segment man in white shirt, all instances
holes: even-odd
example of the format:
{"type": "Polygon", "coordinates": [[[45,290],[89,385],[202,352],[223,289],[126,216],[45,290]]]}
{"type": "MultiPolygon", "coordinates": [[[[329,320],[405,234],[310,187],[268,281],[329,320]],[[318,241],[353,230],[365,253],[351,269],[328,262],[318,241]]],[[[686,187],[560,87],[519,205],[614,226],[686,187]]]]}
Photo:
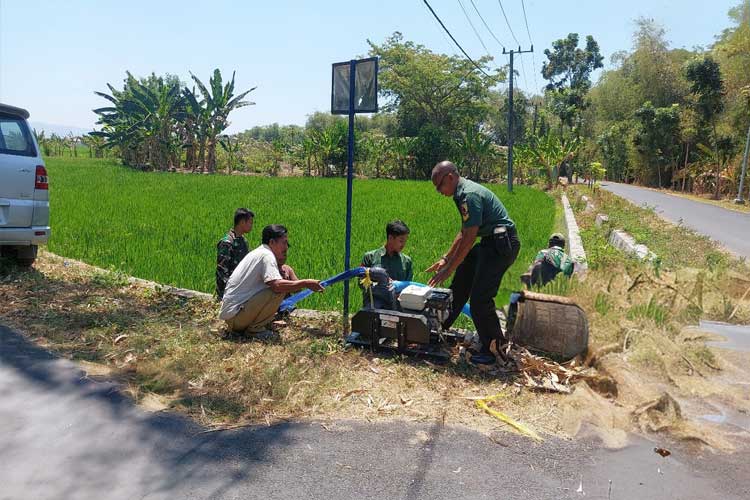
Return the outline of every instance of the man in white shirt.
{"type": "Polygon", "coordinates": [[[262,228],[262,244],[246,255],[231,274],[223,296],[219,317],[227,322],[229,329],[235,332],[244,332],[250,334],[256,334],[266,331],[286,294],[299,291],[305,288],[321,293],[324,289],[318,280],[310,279],[298,280],[285,264],[289,247],[287,229],[282,225],[273,224],[262,228]]]}

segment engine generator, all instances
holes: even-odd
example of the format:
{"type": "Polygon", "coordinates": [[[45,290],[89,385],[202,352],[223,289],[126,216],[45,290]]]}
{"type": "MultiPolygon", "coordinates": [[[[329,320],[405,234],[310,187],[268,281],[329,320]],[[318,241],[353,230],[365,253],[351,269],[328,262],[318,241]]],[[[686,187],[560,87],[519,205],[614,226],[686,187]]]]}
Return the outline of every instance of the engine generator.
{"type": "MultiPolygon", "coordinates": [[[[463,334],[442,330],[442,324],[449,315],[452,307],[452,290],[445,288],[435,288],[427,286],[410,285],[403,289],[397,297],[393,288],[381,279],[376,286],[372,287],[372,296],[365,290],[365,306],[354,315],[351,321],[351,332],[346,341],[357,346],[369,347],[374,351],[389,350],[404,354],[416,355],[421,354],[440,358],[445,360],[450,359],[450,347],[463,339],[463,334]]],[[[384,270],[373,268],[369,271],[379,279],[384,270]]]]}

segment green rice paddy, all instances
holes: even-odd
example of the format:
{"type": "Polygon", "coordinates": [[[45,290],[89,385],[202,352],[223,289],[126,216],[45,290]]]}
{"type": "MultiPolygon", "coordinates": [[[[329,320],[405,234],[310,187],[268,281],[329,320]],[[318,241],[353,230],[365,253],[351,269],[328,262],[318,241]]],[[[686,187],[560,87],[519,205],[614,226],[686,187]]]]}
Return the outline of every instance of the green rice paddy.
{"type": "MultiPolygon", "coordinates": [[[[131,275],[165,284],[212,293],[215,287],[216,244],[232,225],[234,209],[245,206],[256,213],[253,231],[246,236],[251,249],[260,244],[261,227],[273,223],[285,224],[289,231],[290,248],[288,262],[301,278],[325,279],[343,270],[346,198],[346,180],[338,178],[281,178],[141,172],[119,166],[115,160],[51,158],[46,160],[49,173],[52,235],[48,245],[51,252],[106,268],[114,268],[131,275]]],[[[396,217],[406,222],[412,231],[405,252],[413,258],[416,281],[426,282],[430,277],[423,271],[448,249],[460,226],[460,217],[451,198],[440,196],[429,181],[356,180],[354,184],[352,241],[352,267],[358,265],[364,252],[382,245],[385,240],[385,224],[396,217]]],[[[522,246],[519,258],[503,279],[497,304],[506,304],[510,291],[521,288],[519,278],[539,249],[545,247],[554,223],[555,207],[553,199],[545,193],[520,185],[510,195],[504,185],[487,185],[503,202],[517,225],[522,246]]],[[[342,286],[337,284],[323,294],[317,294],[301,303],[301,308],[340,309],[343,301],[342,286]]],[[[356,286],[352,293],[353,308],[361,302],[356,286]]]]}

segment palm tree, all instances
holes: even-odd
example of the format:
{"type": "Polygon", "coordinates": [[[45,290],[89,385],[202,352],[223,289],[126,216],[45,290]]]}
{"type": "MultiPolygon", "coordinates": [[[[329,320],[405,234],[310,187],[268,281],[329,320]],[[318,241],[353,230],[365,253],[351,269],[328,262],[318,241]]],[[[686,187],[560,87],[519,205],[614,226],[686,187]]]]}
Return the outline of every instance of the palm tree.
{"type": "Polygon", "coordinates": [[[206,132],[207,146],[207,157],[204,164],[211,173],[215,170],[216,162],[216,149],[217,137],[230,125],[227,119],[230,112],[238,108],[256,104],[252,102],[241,100],[257,87],[252,88],[234,97],[235,73],[233,71],[232,80],[223,86],[221,73],[219,69],[215,69],[213,75],[209,80],[209,87],[205,86],[201,80],[191,73],[192,78],[198,87],[202,95],[203,108],[207,114],[207,127],[206,132]]]}

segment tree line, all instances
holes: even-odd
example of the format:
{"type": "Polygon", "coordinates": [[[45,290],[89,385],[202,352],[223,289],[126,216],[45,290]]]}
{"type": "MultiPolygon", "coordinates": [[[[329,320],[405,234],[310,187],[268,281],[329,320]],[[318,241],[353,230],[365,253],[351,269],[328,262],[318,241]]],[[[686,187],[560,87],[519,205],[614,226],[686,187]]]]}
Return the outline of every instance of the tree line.
{"type": "MultiPolygon", "coordinates": [[[[729,12],[729,25],[709,48],[670,48],[665,30],[653,19],[635,19],[632,49],[615,53],[596,83],[591,80],[594,73],[605,65],[595,38],[571,33],[547,47],[541,76],[548,82],[539,95],[515,91],[514,122],[516,181],[554,187],[560,175],[580,175],[722,195],[736,188],[741,144],[750,121],[750,1],[746,0],[729,12]]],[[[461,56],[436,53],[396,32],[379,44],[369,40],[369,56],[379,56],[381,113],[356,117],[356,174],[365,176],[420,179],[427,178],[434,163],[443,159],[452,158],[468,177],[480,180],[503,180],[508,139],[507,65],[490,71],[490,56],[476,60],[483,72],[461,56]]],[[[108,84],[110,93],[97,93],[112,105],[96,110],[102,130],[95,133],[129,165],[155,169],[178,168],[208,171],[247,171],[277,175],[285,171],[310,176],[344,175],[346,165],[347,119],[321,112],[311,114],[304,126],[271,124],[227,136],[228,116],[234,109],[253,104],[243,100],[253,89],[234,95],[234,76],[225,86],[217,69],[206,86],[192,74],[192,88],[170,75],[137,79],[128,72],[121,91],[108,84]]]]}

